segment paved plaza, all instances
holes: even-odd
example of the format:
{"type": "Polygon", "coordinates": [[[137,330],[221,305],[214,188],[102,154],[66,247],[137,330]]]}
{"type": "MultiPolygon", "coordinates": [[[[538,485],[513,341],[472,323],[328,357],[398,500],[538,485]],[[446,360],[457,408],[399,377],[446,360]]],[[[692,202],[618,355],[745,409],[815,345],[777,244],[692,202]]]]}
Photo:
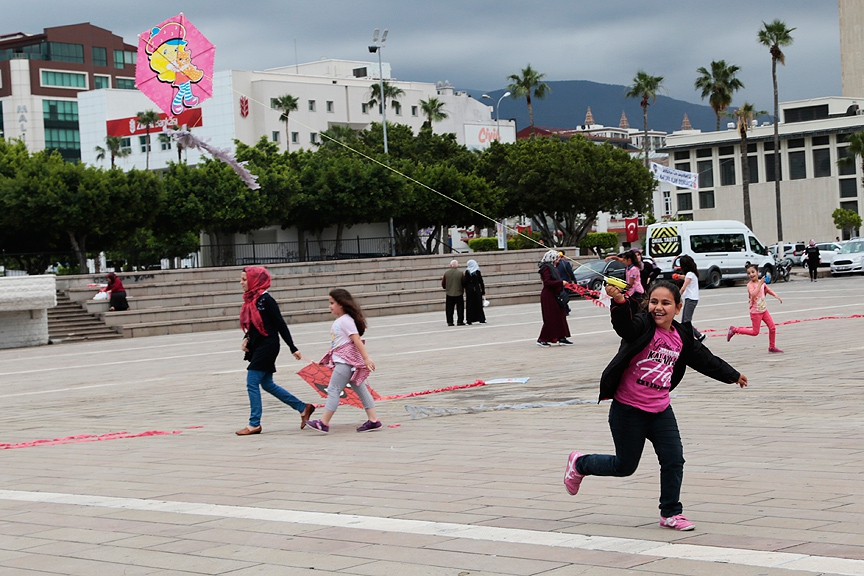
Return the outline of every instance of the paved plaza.
{"type": "MultiPolygon", "coordinates": [[[[0,575],[397,575],[439,576],[534,575],[864,575],[864,377],[864,318],[848,318],[864,312],[864,277],[825,278],[814,284],[799,276],[775,287],[785,302],[768,301],[778,328],[777,344],[786,354],[769,356],[767,334],[725,340],[728,325],[749,325],[745,286],[704,290],[694,318],[711,349],[750,378],[748,389],[716,382],[690,370],[673,395],[686,461],[682,501],[696,531],[677,532],[658,526],[658,464],[649,445],[637,473],[627,479],[587,477],[578,496],[568,496],[562,481],[568,452],[612,452],[607,403],[597,404],[599,374],[619,346],[606,310],[586,301],[574,302],[570,322],[575,346],[544,349],[534,345],[541,326],[539,303],[502,307],[489,293],[488,325],[447,327],[442,312],[371,318],[366,345],[378,368],[369,383],[382,395],[396,395],[505,378],[529,379],[385,401],[377,406],[385,428],[365,435],[353,430],[366,419],[361,410],[345,405],[334,415],[329,436],[299,428],[299,415],[265,393],[261,436],[234,436],[249,418],[240,330],[86,343],[0,351],[1,444],[0,460],[0,575]]],[[[294,339],[307,357],[318,359],[329,346],[329,322],[291,326],[294,339]]],[[[305,400],[322,402],[294,372],[303,367],[283,348],[275,381],[305,400]]]]}

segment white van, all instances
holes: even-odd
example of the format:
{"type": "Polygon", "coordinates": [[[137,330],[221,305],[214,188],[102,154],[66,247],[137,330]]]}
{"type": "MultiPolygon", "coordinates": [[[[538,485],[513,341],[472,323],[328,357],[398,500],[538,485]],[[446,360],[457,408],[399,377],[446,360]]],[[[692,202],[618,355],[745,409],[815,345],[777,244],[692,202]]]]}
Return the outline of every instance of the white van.
{"type": "Polygon", "coordinates": [[[748,261],[757,265],[761,273],[774,274],[774,260],[748,227],[741,222],[729,220],[708,221],[681,221],[651,224],[647,230],[647,251],[661,270],[661,277],[669,279],[673,273],[673,264],[678,256],[687,254],[693,257],[698,269],[701,283],[709,287],[717,287],[721,281],[732,284],[739,279],[747,279],[745,265],[748,261]]]}

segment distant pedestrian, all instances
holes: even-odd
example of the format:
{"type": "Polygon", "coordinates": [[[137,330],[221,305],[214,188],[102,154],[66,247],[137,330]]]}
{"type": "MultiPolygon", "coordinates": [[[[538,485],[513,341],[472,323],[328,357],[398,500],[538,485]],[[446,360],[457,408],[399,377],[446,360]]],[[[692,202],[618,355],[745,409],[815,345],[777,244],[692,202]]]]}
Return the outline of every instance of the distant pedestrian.
{"type": "Polygon", "coordinates": [[[486,320],[483,303],[485,296],[485,286],[479,266],[476,261],[472,259],[467,262],[466,267],[466,271],[463,277],[463,285],[465,292],[466,324],[470,325],[475,322],[485,324],[486,320]]]}
{"type": "Polygon", "coordinates": [[[645,292],[641,278],[641,272],[639,268],[639,261],[634,251],[628,250],[621,255],[621,260],[626,267],[625,278],[628,284],[625,296],[632,297],[638,295],[636,298],[642,298],[645,292]]]}
{"type": "Polygon", "coordinates": [[[571,264],[566,257],[564,250],[559,250],[560,257],[556,266],[561,280],[565,282],[575,283],[576,281],[575,275],[571,264]]]}
{"type": "Polygon", "coordinates": [[[557,269],[557,264],[561,256],[557,250],[549,250],[542,257],[537,269],[543,284],[540,296],[541,311],[543,320],[543,325],[537,341],[538,346],[551,348],[551,344],[568,345],[574,344],[568,339],[570,332],[566,317],[566,310],[567,302],[559,303],[559,294],[565,290],[557,269]]]}
{"type": "Polygon", "coordinates": [[[248,362],[246,383],[250,404],[250,417],[248,426],[235,432],[241,436],[258,434],[262,432],[261,419],[262,413],[261,388],[299,412],[301,417],[300,429],[304,428],[308,419],[316,408],[311,404],[306,404],[273,382],[273,375],[276,371],[275,362],[280,350],[280,335],[296,359],[301,359],[302,355],[294,343],[289,330],[275,300],[267,291],[271,284],[270,274],[264,267],[252,266],[245,268],[241,275],[241,285],[244,291],[243,298],[244,302],[240,314],[240,325],[245,333],[241,347],[248,362]]]}
{"type": "MultiPolygon", "coordinates": [[[[683,283],[681,290],[683,301],[682,323],[691,323],[694,311],[699,302],[699,286],[698,269],[694,260],[691,256],[684,254],[679,259],[680,269],[684,276],[683,283]]],[[[705,339],[705,335],[701,334],[695,327],[692,327],[694,337],[701,342],[705,339]]]]}
{"type": "Polygon", "coordinates": [[[821,262],[820,251],[814,240],[810,239],[808,247],[805,249],[810,278],[811,282],[817,282],[817,270],[820,263],[821,262]]]}
{"type": "MultiPolygon", "coordinates": [[[[647,292],[649,286],[661,273],[660,269],[650,257],[646,257],[641,250],[632,250],[635,257],[635,265],[639,270],[640,278],[643,291],[647,292]]],[[[606,261],[613,260],[624,263],[624,256],[626,252],[620,254],[607,256],[605,259],[606,261]]]]}
{"type": "Polygon", "coordinates": [[[457,319],[457,325],[464,326],[464,297],[463,299],[464,288],[462,284],[462,274],[458,269],[458,261],[454,259],[450,261],[449,268],[442,277],[442,288],[446,290],[445,314],[448,326],[454,326],[454,308],[455,308],[457,319]]]}
{"type": "Polygon", "coordinates": [[[730,326],[727,336],[727,342],[736,334],[741,334],[753,336],[757,336],[760,332],[761,323],[764,322],[768,328],[769,334],[769,345],[768,352],[773,353],[782,353],[783,351],[776,347],[776,329],[775,324],[767,308],[766,294],[770,294],[782,304],[782,299],[772,290],[768,286],[763,279],[759,279],[757,266],[748,262],[746,266],[749,280],[748,284],[749,308],[752,324],[752,328],[730,326]]]}
{"type": "Polygon", "coordinates": [[[621,338],[618,352],[603,372],[600,382],[600,400],[612,399],[608,420],[615,447],[615,455],[570,453],[563,482],[569,494],[576,495],[585,476],[605,476],[624,477],[632,475],[638,467],[646,440],[650,440],[660,463],[660,526],[681,531],[693,530],[696,525],[684,515],[680,495],[684,466],[683,447],[677,421],[670,402],[670,393],[681,381],[688,366],[720,382],[736,383],[742,388],[748,385],[747,377],[713,354],[695,338],[689,325],[674,322],[674,316],[682,309],[681,296],[677,286],[667,281],[659,280],[649,288],[647,312],[638,312],[618,288],[607,284],[606,291],[613,300],[610,311],[613,328],[621,338]]]}
{"type": "Polygon", "coordinates": [[[355,430],[359,432],[367,432],[379,429],[383,426],[377,416],[373,398],[366,384],[366,380],[376,368],[368,354],[362,339],[367,327],[366,320],[360,307],[349,292],[343,289],[332,289],[329,294],[329,309],[337,318],[333,323],[331,329],[331,348],[318,363],[334,368],[327,390],[328,395],[320,420],[308,421],[309,428],[325,434],[329,432],[329,424],[339,404],[340,397],[349,382],[360,399],[365,410],[368,420],[355,430]]]}
{"type": "Polygon", "coordinates": [[[125,311],[129,309],[126,291],[119,277],[113,272],[107,274],[108,283],[105,291],[110,295],[109,307],[109,311],[125,311]]]}

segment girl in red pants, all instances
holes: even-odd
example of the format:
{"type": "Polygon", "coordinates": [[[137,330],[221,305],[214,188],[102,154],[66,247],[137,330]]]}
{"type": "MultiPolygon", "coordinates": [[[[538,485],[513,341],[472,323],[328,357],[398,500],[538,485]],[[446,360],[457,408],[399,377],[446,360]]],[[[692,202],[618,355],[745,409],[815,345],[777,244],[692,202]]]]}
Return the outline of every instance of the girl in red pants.
{"type": "Polygon", "coordinates": [[[776,330],[774,321],[767,309],[766,294],[770,294],[782,304],[782,299],[764,283],[764,279],[759,279],[757,266],[748,262],[746,266],[749,281],[747,286],[750,305],[750,315],[752,322],[752,328],[730,326],[727,336],[727,342],[736,334],[742,334],[756,336],[760,333],[761,323],[764,322],[768,328],[769,334],[769,353],[782,353],[783,351],[776,347],[776,330]]]}

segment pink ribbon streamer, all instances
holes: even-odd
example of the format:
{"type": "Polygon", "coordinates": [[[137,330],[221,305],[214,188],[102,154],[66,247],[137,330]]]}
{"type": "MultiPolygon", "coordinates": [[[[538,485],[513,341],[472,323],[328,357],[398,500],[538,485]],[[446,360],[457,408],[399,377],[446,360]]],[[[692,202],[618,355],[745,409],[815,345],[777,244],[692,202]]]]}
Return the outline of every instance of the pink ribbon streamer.
{"type": "Polygon", "coordinates": [[[171,435],[182,434],[181,430],[168,431],[153,430],[132,434],[125,431],[107,433],[102,435],[84,434],[52,439],[42,439],[18,443],[0,443],[0,450],[23,448],[41,446],[48,446],[64,444],[82,443],[151,436],[171,435]]]}

